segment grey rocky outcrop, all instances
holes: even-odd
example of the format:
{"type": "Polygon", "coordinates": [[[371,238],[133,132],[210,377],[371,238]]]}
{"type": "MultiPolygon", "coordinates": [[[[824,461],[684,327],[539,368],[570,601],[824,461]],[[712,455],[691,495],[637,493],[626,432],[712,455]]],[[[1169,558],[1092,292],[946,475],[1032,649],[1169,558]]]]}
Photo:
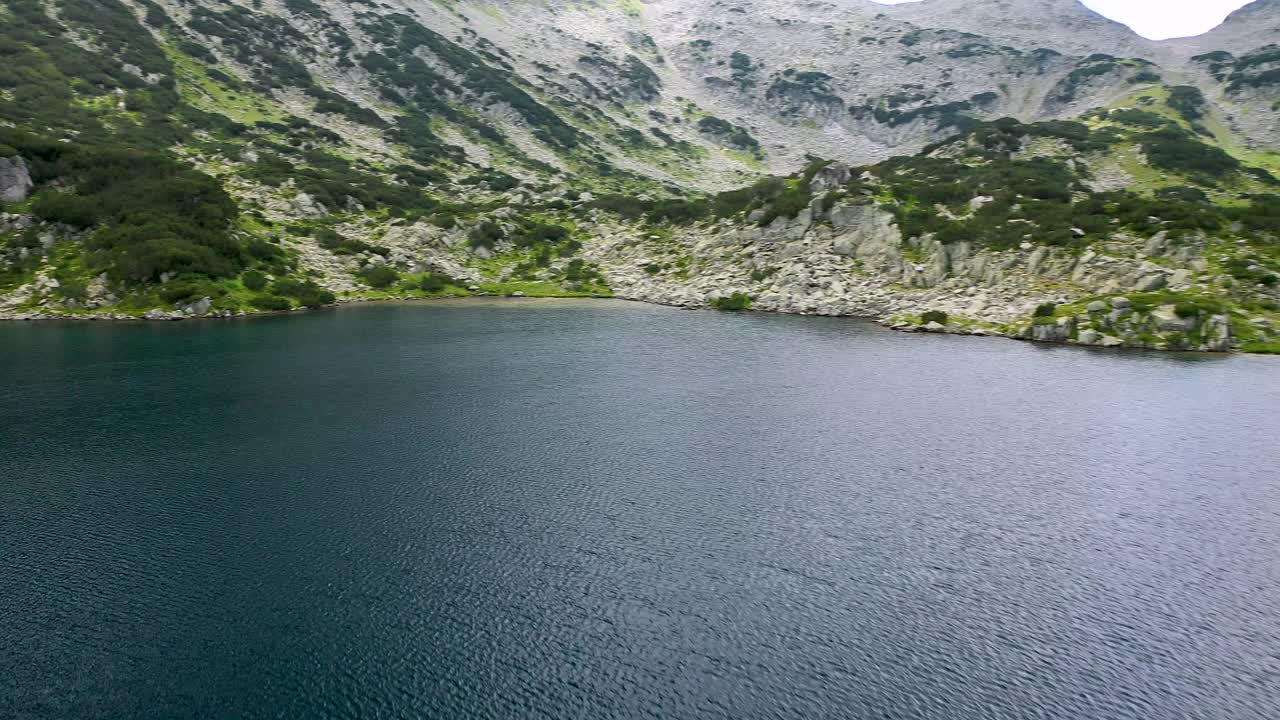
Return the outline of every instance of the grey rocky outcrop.
{"type": "Polygon", "coordinates": [[[12,203],[25,201],[34,187],[28,166],[20,156],[6,158],[0,156],[0,202],[12,203]]]}
{"type": "MultiPolygon", "coordinates": [[[[943,244],[931,236],[904,238],[892,215],[867,199],[855,197],[839,200],[820,218],[808,209],[791,219],[779,218],[765,227],[728,221],[675,229],[670,238],[647,235],[627,226],[602,223],[585,229],[595,237],[585,247],[586,259],[601,266],[618,297],[686,307],[705,307],[714,298],[740,292],[754,297],[754,309],[787,313],[866,316],[901,330],[1005,335],[1043,342],[1110,347],[1124,346],[1199,350],[1229,349],[1232,342],[1229,318],[1180,317],[1175,305],[1139,311],[1125,294],[1136,287],[1160,287],[1169,279],[1190,277],[1170,261],[1169,266],[1152,263],[1144,252],[1148,239],[1117,235],[1098,248],[1084,250],[1032,245],[1002,251],[964,240],[943,244]],[[1074,316],[1032,320],[1032,312],[1042,304],[1066,306],[1084,298],[1074,316]],[[934,309],[960,321],[929,327],[912,320],[934,309]]],[[[842,177],[838,163],[821,171],[842,177]]],[[[1202,255],[1193,255],[1187,264],[1202,262],[1202,255]]]]}

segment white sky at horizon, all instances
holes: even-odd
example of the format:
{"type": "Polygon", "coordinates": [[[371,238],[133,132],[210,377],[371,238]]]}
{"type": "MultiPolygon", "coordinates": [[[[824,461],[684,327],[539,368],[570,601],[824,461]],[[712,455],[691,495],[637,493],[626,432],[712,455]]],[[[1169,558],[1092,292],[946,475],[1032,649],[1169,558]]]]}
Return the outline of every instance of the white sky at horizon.
{"type": "MultiPolygon", "coordinates": [[[[1202,34],[1218,26],[1233,11],[1248,4],[1254,0],[1080,0],[1083,4],[1104,16],[1127,25],[1140,35],[1155,40],[1192,36],[1202,34]]],[[[916,2],[921,0],[872,0],[882,4],[898,4],[906,2],[916,2]]],[[[975,3],[984,0],[970,0],[975,3]]]]}

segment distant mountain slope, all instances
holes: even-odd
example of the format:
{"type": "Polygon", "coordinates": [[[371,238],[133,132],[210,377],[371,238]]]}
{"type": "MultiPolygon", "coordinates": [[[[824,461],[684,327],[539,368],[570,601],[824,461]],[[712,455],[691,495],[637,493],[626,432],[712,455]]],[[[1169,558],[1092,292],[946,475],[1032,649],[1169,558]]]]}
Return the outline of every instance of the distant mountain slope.
{"type": "Polygon", "coordinates": [[[1159,43],[1143,38],[1124,25],[1101,16],[1076,0],[924,0],[919,2],[882,6],[884,13],[897,19],[928,27],[958,30],[982,35],[1000,43],[1023,48],[1045,47],[1067,54],[1088,55],[1101,52],[1114,55],[1140,57],[1158,61],[1168,56],[1159,43]]]}
{"type": "Polygon", "coordinates": [[[1256,0],[1230,14],[1221,26],[1199,36],[1167,41],[1163,44],[1175,50],[1183,57],[1220,50],[1243,54],[1267,45],[1280,43],[1280,0],[1256,0]]]}

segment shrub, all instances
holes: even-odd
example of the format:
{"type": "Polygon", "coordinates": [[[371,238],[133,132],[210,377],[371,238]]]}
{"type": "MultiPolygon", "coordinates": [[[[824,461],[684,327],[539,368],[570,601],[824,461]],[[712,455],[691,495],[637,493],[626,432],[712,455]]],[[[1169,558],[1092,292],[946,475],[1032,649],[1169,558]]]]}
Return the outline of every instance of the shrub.
{"type": "Polygon", "coordinates": [[[266,277],[263,273],[256,271],[247,271],[241,277],[241,281],[244,287],[252,291],[260,291],[266,287],[268,281],[266,277]]]}
{"type": "Polygon", "coordinates": [[[277,311],[288,310],[293,307],[292,303],[287,298],[274,295],[262,294],[253,296],[250,300],[250,303],[254,308],[265,311],[277,311]]]}
{"type": "Polygon", "coordinates": [[[937,310],[932,310],[922,313],[921,318],[921,324],[927,324],[934,322],[943,325],[947,324],[948,320],[948,316],[946,312],[937,310]]]}
{"type": "Polygon", "coordinates": [[[225,290],[215,284],[205,280],[180,279],[172,281],[161,286],[158,294],[162,300],[168,303],[177,303],[185,301],[198,299],[204,297],[218,297],[225,294],[225,290]]]}
{"type": "Polygon", "coordinates": [[[606,284],[606,280],[596,267],[588,264],[580,258],[574,258],[567,266],[564,273],[564,281],[579,286],[588,283],[606,284]]]}
{"type": "Polygon", "coordinates": [[[648,220],[652,223],[669,222],[673,224],[685,224],[697,221],[706,217],[710,211],[710,207],[707,201],[699,199],[693,200],[672,199],[658,201],[648,215],[648,220]]]}
{"type": "Polygon", "coordinates": [[[637,219],[652,210],[652,203],[630,195],[616,194],[604,194],[592,201],[590,206],[616,213],[625,219],[637,219]]]}
{"type": "Polygon", "coordinates": [[[357,273],[367,284],[376,289],[383,289],[389,287],[398,281],[400,276],[395,270],[385,265],[375,265],[364,268],[357,273]]]}
{"type": "Polygon", "coordinates": [[[456,216],[448,212],[440,212],[432,215],[427,219],[428,222],[443,229],[451,229],[457,226],[456,216]]]}
{"type": "Polygon", "coordinates": [[[1056,315],[1057,307],[1056,303],[1043,303],[1036,308],[1033,314],[1033,317],[1040,318],[1051,318],[1056,315]]]}
{"type": "Polygon", "coordinates": [[[83,279],[77,278],[65,278],[60,281],[60,285],[57,292],[64,298],[72,300],[80,300],[87,296],[88,284],[83,279]]]}
{"type": "Polygon", "coordinates": [[[417,285],[420,290],[429,293],[436,293],[444,290],[447,285],[455,283],[454,279],[445,274],[432,272],[427,274],[420,279],[417,285]]]}
{"type": "Polygon", "coordinates": [[[1108,116],[1111,120],[1134,126],[1148,128],[1158,128],[1164,126],[1170,122],[1161,116],[1151,112],[1133,109],[1112,110],[1108,116]]]}
{"type": "Polygon", "coordinates": [[[1200,312],[1200,307],[1194,303],[1188,302],[1180,302],[1175,305],[1175,312],[1178,317],[1183,318],[1189,318],[1198,316],[1200,312]]]}
{"type": "MultiPolygon", "coordinates": [[[[330,228],[322,228],[315,231],[314,238],[320,246],[338,255],[350,255],[365,252],[377,254],[386,257],[390,255],[390,250],[384,247],[372,245],[356,239],[346,238],[330,228]]],[[[305,228],[301,233],[305,235],[305,228]]]]}
{"type": "Polygon", "coordinates": [[[287,278],[278,280],[270,286],[272,294],[288,296],[297,300],[301,305],[309,307],[332,304],[336,298],[332,293],[321,288],[312,281],[301,281],[287,278]]]}
{"type": "Polygon", "coordinates": [[[566,239],[569,234],[568,229],[559,225],[543,223],[535,221],[526,221],[520,229],[515,233],[514,240],[517,247],[531,247],[545,243],[555,243],[566,239]]]}
{"type": "Polygon", "coordinates": [[[750,310],[754,299],[749,295],[736,292],[727,297],[721,297],[713,299],[710,304],[714,308],[721,311],[732,312],[737,312],[750,310]]]}
{"type": "Polygon", "coordinates": [[[71,192],[43,191],[33,201],[32,212],[42,219],[83,228],[97,227],[86,239],[86,248],[98,251],[116,276],[134,280],[149,280],[166,273],[191,273],[219,277],[233,276],[249,261],[245,246],[229,231],[239,209],[218,181],[165,156],[136,150],[82,145],[48,145],[30,136],[0,132],[7,144],[18,146],[32,158],[33,174],[41,181],[57,180],[75,190],[71,192]]]}
{"type": "Polygon", "coordinates": [[[481,223],[471,230],[468,236],[468,242],[471,247],[483,247],[491,250],[503,236],[503,231],[501,227],[495,223],[490,221],[486,221],[481,223]]]}
{"type": "Polygon", "coordinates": [[[812,199],[812,195],[808,186],[804,184],[791,185],[772,199],[758,223],[762,227],[769,225],[778,217],[793,218],[808,207],[812,199]]]}
{"type": "Polygon", "coordinates": [[[1168,127],[1143,136],[1141,145],[1152,166],[1163,169],[1203,175],[1214,178],[1223,176],[1241,166],[1240,161],[1219,148],[1201,142],[1189,133],[1179,128],[1168,127]]]}
{"type": "Polygon", "coordinates": [[[317,243],[323,248],[330,250],[335,250],[343,244],[344,238],[334,230],[330,228],[321,228],[315,232],[314,237],[317,243]]]}
{"type": "Polygon", "coordinates": [[[101,219],[98,206],[93,200],[68,193],[53,191],[47,191],[37,194],[32,203],[32,213],[45,221],[65,224],[80,229],[88,228],[98,223],[101,219]]]}
{"type": "Polygon", "coordinates": [[[1206,100],[1202,92],[1194,86],[1177,86],[1171,87],[1167,103],[1169,107],[1177,112],[1190,123],[1195,123],[1203,117],[1203,110],[1206,104],[1206,100]]]}

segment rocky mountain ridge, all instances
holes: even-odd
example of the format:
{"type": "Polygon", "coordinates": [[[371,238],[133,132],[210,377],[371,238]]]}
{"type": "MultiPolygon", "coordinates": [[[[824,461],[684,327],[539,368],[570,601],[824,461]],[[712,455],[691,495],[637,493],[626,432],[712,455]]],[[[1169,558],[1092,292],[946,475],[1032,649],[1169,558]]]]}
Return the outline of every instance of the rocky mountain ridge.
{"type": "Polygon", "coordinates": [[[1183,57],[1223,50],[1244,54],[1276,43],[1280,35],[1280,0],[1254,0],[1248,4],[1231,13],[1222,24],[1210,31],[1198,36],[1171,40],[1163,43],[1183,57]]]}

